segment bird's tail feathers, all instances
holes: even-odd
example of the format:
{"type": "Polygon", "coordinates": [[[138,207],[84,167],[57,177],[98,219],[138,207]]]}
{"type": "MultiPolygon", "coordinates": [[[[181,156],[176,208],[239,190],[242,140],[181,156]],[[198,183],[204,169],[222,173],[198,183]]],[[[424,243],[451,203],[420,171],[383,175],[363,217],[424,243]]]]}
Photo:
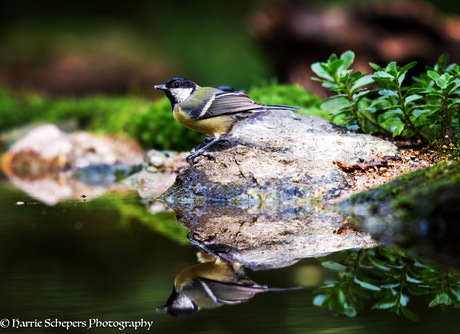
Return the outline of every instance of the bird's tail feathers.
{"type": "Polygon", "coordinates": [[[279,105],[267,105],[262,109],[267,110],[288,110],[299,111],[303,109],[300,107],[295,106],[279,105]]]}

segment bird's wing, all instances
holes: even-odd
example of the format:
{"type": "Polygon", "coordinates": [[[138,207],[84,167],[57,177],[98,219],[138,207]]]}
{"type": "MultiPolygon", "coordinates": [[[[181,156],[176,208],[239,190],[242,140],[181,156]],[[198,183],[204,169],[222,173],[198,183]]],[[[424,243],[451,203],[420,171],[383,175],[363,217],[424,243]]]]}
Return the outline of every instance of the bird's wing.
{"type": "Polygon", "coordinates": [[[218,92],[218,93],[211,95],[206,101],[202,108],[192,110],[191,116],[196,119],[204,119],[221,115],[226,114],[231,114],[246,111],[257,109],[263,109],[264,105],[254,102],[251,98],[246,95],[242,93],[228,92],[218,92]]]}
{"type": "Polygon", "coordinates": [[[209,295],[219,304],[235,304],[240,303],[246,301],[251,298],[257,293],[267,291],[267,287],[255,285],[252,286],[242,285],[235,283],[220,282],[212,280],[202,278],[200,280],[206,290],[208,290],[209,295]]]}

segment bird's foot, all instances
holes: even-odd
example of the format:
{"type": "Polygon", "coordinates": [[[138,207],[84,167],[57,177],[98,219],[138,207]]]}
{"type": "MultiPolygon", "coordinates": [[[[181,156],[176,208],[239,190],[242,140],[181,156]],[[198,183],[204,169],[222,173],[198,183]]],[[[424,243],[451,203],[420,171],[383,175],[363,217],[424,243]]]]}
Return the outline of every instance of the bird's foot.
{"type": "Polygon", "coordinates": [[[215,158],[214,154],[210,152],[206,152],[206,151],[210,146],[219,141],[221,142],[224,141],[228,143],[232,143],[230,141],[226,139],[206,138],[203,144],[199,145],[196,149],[196,151],[191,153],[186,159],[187,162],[191,165],[195,164],[196,163],[196,159],[200,156],[205,156],[213,160],[215,160],[215,158]]]}
{"type": "Polygon", "coordinates": [[[202,151],[198,150],[199,151],[193,152],[190,155],[186,157],[186,161],[191,165],[195,164],[200,156],[204,156],[211,159],[211,160],[215,160],[215,157],[213,153],[209,152],[202,151]]]}
{"type": "Polygon", "coordinates": [[[191,154],[186,157],[186,161],[191,165],[195,164],[196,163],[195,159],[199,157],[200,154],[194,154],[197,152],[192,152],[191,154]]]}

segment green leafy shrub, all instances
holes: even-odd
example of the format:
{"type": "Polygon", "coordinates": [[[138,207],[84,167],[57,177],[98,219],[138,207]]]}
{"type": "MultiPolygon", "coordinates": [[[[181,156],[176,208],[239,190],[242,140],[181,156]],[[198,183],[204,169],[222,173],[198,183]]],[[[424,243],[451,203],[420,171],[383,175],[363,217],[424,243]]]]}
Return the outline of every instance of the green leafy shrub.
{"type": "Polygon", "coordinates": [[[390,62],[385,68],[372,63],[371,67],[376,71],[372,74],[363,74],[358,71],[354,72],[350,68],[354,60],[354,52],[348,50],[339,57],[334,54],[325,62],[312,63],[312,69],[317,76],[313,80],[320,81],[324,86],[336,94],[323,103],[322,108],[333,113],[333,118],[340,117],[338,122],[343,123],[350,129],[368,133],[398,136],[406,138],[417,138],[426,143],[433,143],[449,135],[458,136],[460,129],[459,93],[460,79],[460,67],[455,64],[448,65],[448,55],[442,55],[434,68],[427,68],[426,72],[415,78],[410,86],[403,85],[409,70],[415,66],[417,62],[413,62],[401,67],[397,66],[396,62],[390,62]]]}
{"type": "Polygon", "coordinates": [[[418,316],[407,308],[412,296],[426,295],[429,307],[440,306],[443,310],[456,309],[460,307],[460,284],[458,273],[446,269],[445,267],[419,261],[414,258],[408,257],[399,249],[387,247],[380,247],[366,250],[349,250],[340,252],[334,261],[322,259],[322,266],[337,272],[337,278],[326,282],[315,291],[316,295],[314,302],[315,306],[325,307],[337,314],[342,314],[352,317],[356,315],[358,310],[364,307],[364,301],[373,300],[372,309],[388,310],[411,320],[418,320],[418,316]]]}

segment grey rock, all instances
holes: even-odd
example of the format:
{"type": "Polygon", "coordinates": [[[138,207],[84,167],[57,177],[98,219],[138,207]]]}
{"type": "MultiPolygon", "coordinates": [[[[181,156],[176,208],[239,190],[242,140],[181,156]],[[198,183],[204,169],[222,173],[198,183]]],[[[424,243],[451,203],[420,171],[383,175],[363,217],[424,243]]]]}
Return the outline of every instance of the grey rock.
{"type": "Polygon", "coordinates": [[[384,140],[367,135],[351,133],[319,117],[298,115],[290,111],[278,111],[274,112],[257,113],[240,121],[232,130],[227,137],[228,142],[220,142],[211,147],[215,159],[202,157],[192,166],[188,166],[176,179],[175,183],[163,194],[162,200],[168,203],[197,203],[208,202],[234,204],[277,203],[292,202],[293,205],[308,199],[326,200],[340,195],[340,190],[348,186],[348,176],[338,168],[334,162],[357,163],[360,159],[371,160],[373,155],[380,153],[384,155],[398,155],[398,150],[394,145],[384,140]]]}

